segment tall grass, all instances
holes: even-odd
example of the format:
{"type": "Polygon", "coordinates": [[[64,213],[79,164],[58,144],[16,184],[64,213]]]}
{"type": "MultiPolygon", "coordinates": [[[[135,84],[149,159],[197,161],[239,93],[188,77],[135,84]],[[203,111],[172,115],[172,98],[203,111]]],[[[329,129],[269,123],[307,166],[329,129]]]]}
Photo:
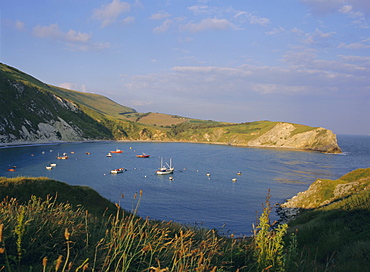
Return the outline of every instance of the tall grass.
{"type": "MultiPolygon", "coordinates": [[[[67,195],[74,199],[79,199],[83,196],[94,203],[107,203],[96,199],[96,195],[88,190],[79,190],[51,180],[35,179],[33,183],[21,177],[22,185],[16,190],[11,185],[9,192],[23,196],[22,202],[10,197],[5,197],[0,203],[0,271],[64,271],[142,271],[162,272],[167,271],[236,271],[348,271],[348,267],[355,271],[361,271],[369,263],[370,245],[370,235],[368,229],[370,221],[370,190],[361,190],[354,194],[326,206],[303,213],[296,220],[289,222],[289,230],[286,224],[278,225],[270,222],[271,205],[269,192],[252,237],[237,238],[221,236],[214,230],[208,230],[196,226],[139,218],[137,213],[142,197],[142,192],[134,196],[131,212],[124,211],[117,203],[114,207],[101,214],[95,204],[93,214],[79,204],[59,201],[55,196],[43,198],[34,196],[24,202],[25,194],[21,195],[17,190],[21,188],[23,193],[27,191],[28,182],[35,191],[42,187],[58,191],[61,198],[67,195]]],[[[5,181],[0,179],[0,184],[6,187],[5,181]]],[[[360,174],[361,181],[366,178],[360,174]]]]}
{"type": "MultiPolygon", "coordinates": [[[[57,203],[53,198],[44,199],[33,197],[26,204],[19,204],[16,199],[5,198],[0,204],[1,235],[0,240],[0,266],[7,271],[150,271],[164,271],[163,269],[170,271],[215,271],[228,262],[224,260],[227,255],[224,249],[230,249],[227,245],[231,240],[218,236],[215,230],[199,230],[185,226],[174,230],[171,223],[165,222],[158,222],[140,218],[135,213],[138,206],[134,206],[133,213],[125,213],[117,204],[117,213],[113,216],[97,218],[91,215],[82,207],[73,210],[70,204],[57,203]]],[[[142,196],[140,195],[137,201],[138,205],[142,196]]]]}

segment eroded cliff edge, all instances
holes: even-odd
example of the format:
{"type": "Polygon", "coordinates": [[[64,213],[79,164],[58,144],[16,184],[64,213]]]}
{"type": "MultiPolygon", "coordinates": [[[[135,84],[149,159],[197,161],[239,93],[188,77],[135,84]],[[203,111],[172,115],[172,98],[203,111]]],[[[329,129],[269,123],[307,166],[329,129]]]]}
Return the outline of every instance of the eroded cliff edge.
{"type": "Polygon", "coordinates": [[[248,142],[248,146],[255,147],[270,147],[291,148],[298,149],[311,150],[323,152],[328,153],[341,153],[342,151],[338,145],[336,135],[330,130],[321,127],[308,131],[296,134],[294,134],[295,129],[296,129],[294,125],[289,123],[277,123],[271,130],[255,139],[248,142]]]}

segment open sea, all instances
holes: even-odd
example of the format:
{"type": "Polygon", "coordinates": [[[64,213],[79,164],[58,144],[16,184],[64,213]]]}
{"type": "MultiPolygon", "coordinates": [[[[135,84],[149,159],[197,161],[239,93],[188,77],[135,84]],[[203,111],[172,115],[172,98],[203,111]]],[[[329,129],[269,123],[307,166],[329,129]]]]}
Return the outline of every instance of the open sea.
{"type": "MultiPolygon", "coordinates": [[[[272,149],[237,147],[222,145],[183,143],[121,142],[92,142],[8,147],[0,148],[0,176],[10,177],[23,176],[37,177],[44,176],[73,185],[86,185],[92,187],[104,197],[114,202],[118,202],[125,210],[132,210],[135,205],[134,195],[142,190],[143,194],[138,211],[139,216],[162,220],[171,220],[186,224],[195,224],[202,227],[218,229],[224,235],[233,234],[251,236],[252,224],[256,222],[256,216],[262,212],[267,193],[270,190],[272,204],[283,202],[309,187],[316,179],[336,179],[355,169],[370,167],[370,136],[348,135],[337,135],[339,146],[343,149],[343,154],[324,154],[316,152],[272,149]],[[176,171],[171,175],[159,176],[154,173],[160,167],[160,157],[167,161],[171,158],[176,171]],[[110,170],[122,167],[128,170],[119,174],[110,174],[110,170]],[[106,157],[107,153],[118,148],[124,153],[114,154],[110,158],[106,157]],[[69,160],[57,160],[56,155],[67,153],[69,160]],[[151,154],[150,158],[136,158],[136,155],[144,153],[151,154]],[[44,168],[51,163],[57,163],[51,171],[44,168]],[[16,172],[5,171],[11,166],[16,166],[16,172]],[[240,171],[241,175],[236,174],[240,171]],[[237,179],[234,183],[233,178],[237,179]]],[[[272,219],[277,219],[277,215],[272,213],[272,219]]]]}

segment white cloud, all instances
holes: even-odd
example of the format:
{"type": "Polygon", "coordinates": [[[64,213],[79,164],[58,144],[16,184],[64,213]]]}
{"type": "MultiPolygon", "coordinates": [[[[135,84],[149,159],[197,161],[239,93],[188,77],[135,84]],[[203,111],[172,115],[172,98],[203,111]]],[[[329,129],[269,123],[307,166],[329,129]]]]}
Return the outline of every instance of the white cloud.
{"type": "Polygon", "coordinates": [[[17,20],[15,24],[16,29],[20,31],[24,31],[25,29],[25,24],[22,22],[18,20],[17,20]]]}
{"type": "Polygon", "coordinates": [[[135,98],[142,90],[149,100],[155,100],[155,96],[160,99],[164,96],[178,100],[196,98],[201,100],[225,102],[230,101],[247,101],[251,96],[276,94],[287,95],[327,95],[339,92],[343,94],[356,88],[357,92],[367,92],[370,80],[367,76],[370,72],[370,65],[369,58],[362,58],[354,56],[342,56],[335,60],[330,61],[319,59],[313,50],[306,50],[302,52],[289,52],[284,56],[283,62],[288,65],[271,67],[246,64],[235,68],[210,66],[174,66],[171,73],[153,74],[142,76],[125,76],[125,90],[135,92],[131,93],[135,98]]]}
{"type": "Polygon", "coordinates": [[[165,32],[169,29],[173,22],[173,21],[169,19],[165,19],[167,20],[163,21],[161,25],[157,27],[156,26],[153,30],[154,33],[161,33],[165,32]]]}
{"type": "Polygon", "coordinates": [[[72,42],[86,43],[90,40],[91,36],[90,34],[85,33],[77,32],[74,30],[69,30],[65,35],[66,40],[72,42]]]}
{"type": "Polygon", "coordinates": [[[326,15],[330,13],[337,13],[339,12],[347,14],[351,16],[357,14],[356,16],[363,13],[366,17],[370,15],[370,5],[368,0],[345,0],[347,1],[341,0],[297,0],[308,6],[313,14],[320,15],[326,15]]]}
{"type": "Polygon", "coordinates": [[[250,12],[242,11],[236,11],[234,18],[236,18],[242,21],[246,19],[250,24],[257,24],[263,26],[264,26],[270,23],[270,20],[267,18],[265,18],[257,16],[250,12]]]}
{"type": "Polygon", "coordinates": [[[233,28],[235,28],[234,24],[233,24],[229,21],[225,19],[209,18],[201,20],[199,23],[189,23],[185,25],[182,26],[181,29],[186,31],[193,32],[198,32],[208,30],[223,30],[233,28]]]}
{"type": "Polygon", "coordinates": [[[204,5],[193,5],[195,6],[188,7],[188,9],[196,14],[203,13],[208,13],[210,12],[208,8],[209,8],[208,6],[204,5]]]}
{"type": "Polygon", "coordinates": [[[43,37],[56,38],[60,38],[63,36],[63,32],[60,30],[58,25],[56,24],[52,24],[48,26],[41,26],[39,25],[33,28],[33,35],[43,38],[43,37]]]}
{"type": "Polygon", "coordinates": [[[364,39],[358,42],[348,44],[342,43],[338,45],[338,48],[355,49],[366,49],[370,48],[370,38],[366,38],[368,39],[364,39]]]}
{"type": "Polygon", "coordinates": [[[58,87],[64,88],[69,90],[73,90],[78,91],[87,92],[87,88],[85,84],[79,85],[81,84],[67,83],[62,83],[58,85],[60,86],[58,87]]]}
{"type": "Polygon", "coordinates": [[[84,33],[75,31],[76,30],[70,30],[66,33],[62,32],[57,24],[52,24],[48,26],[41,26],[39,25],[33,28],[33,35],[37,37],[44,38],[49,38],[66,41],[68,42],[79,43],[88,43],[91,37],[91,34],[84,33]]]}
{"type": "Polygon", "coordinates": [[[105,27],[109,25],[115,21],[122,13],[130,11],[131,7],[129,3],[125,2],[121,2],[120,0],[113,0],[112,2],[106,5],[104,5],[100,8],[94,10],[93,15],[92,17],[97,20],[102,21],[102,27],[105,27]]]}
{"type": "Polygon", "coordinates": [[[135,17],[131,16],[129,16],[127,17],[122,20],[123,24],[126,24],[124,25],[132,23],[135,21],[135,17]]]}
{"type": "Polygon", "coordinates": [[[79,51],[100,50],[105,49],[110,47],[110,43],[91,43],[91,34],[85,33],[79,31],[71,30],[65,33],[66,32],[61,31],[58,24],[52,24],[48,26],[41,26],[39,25],[33,28],[32,34],[37,37],[42,38],[46,38],[61,42],[67,45],[68,49],[74,51],[79,51]]]}
{"type": "Polygon", "coordinates": [[[266,32],[268,35],[275,35],[277,34],[286,32],[284,28],[280,26],[281,27],[273,28],[273,30],[266,32]]]}
{"type": "Polygon", "coordinates": [[[336,32],[326,32],[326,33],[316,28],[315,32],[313,33],[306,33],[305,35],[305,39],[302,41],[306,44],[309,44],[320,43],[331,38],[335,33],[336,32]]]}
{"type": "Polygon", "coordinates": [[[160,11],[160,12],[153,14],[150,16],[150,19],[155,20],[161,20],[167,18],[171,16],[170,14],[164,11],[160,11]]]}

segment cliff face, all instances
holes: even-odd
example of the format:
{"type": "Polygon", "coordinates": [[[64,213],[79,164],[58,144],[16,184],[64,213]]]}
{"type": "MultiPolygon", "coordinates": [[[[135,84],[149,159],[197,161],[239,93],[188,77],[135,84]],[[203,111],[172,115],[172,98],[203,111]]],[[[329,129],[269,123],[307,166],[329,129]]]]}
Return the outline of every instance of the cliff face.
{"type": "Polygon", "coordinates": [[[97,138],[111,138],[110,131],[84,113],[73,101],[65,99],[56,95],[22,83],[8,79],[0,74],[0,143],[9,143],[16,144],[32,142],[69,141],[78,141],[97,138]]]}
{"type": "Polygon", "coordinates": [[[248,141],[247,145],[253,147],[273,147],[301,149],[307,150],[311,150],[329,153],[341,153],[341,149],[339,147],[337,143],[336,135],[330,130],[322,128],[318,128],[308,131],[300,133],[294,134],[295,129],[296,129],[294,125],[289,123],[277,123],[272,129],[255,139],[250,141],[248,141]]]}
{"type": "Polygon", "coordinates": [[[352,195],[355,195],[361,192],[370,190],[370,167],[365,169],[357,169],[345,175],[338,180],[318,179],[313,183],[309,187],[306,191],[300,192],[296,195],[281,205],[282,208],[291,209],[297,208],[306,209],[312,209],[319,208],[344,199],[352,195]]]}
{"type": "Polygon", "coordinates": [[[188,130],[182,133],[178,138],[182,141],[202,142],[223,144],[237,146],[268,148],[282,148],[308,150],[330,153],[341,153],[341,149],[338,145],[336,135],[331,131],[320,127],[316,128],[294,124],[281,122],[276,122],[263,121],[244,124],[233,125],[199,130],[193,129],[191,135],[188,130]]]}

